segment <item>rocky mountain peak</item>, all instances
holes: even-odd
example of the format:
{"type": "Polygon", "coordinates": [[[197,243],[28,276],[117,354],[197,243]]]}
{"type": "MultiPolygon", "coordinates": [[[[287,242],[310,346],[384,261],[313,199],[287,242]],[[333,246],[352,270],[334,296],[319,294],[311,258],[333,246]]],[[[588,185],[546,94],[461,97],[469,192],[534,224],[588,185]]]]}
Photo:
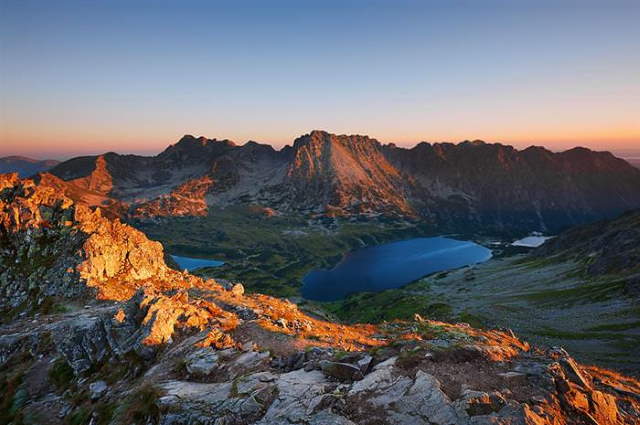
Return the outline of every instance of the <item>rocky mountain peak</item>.
{"type": "Polygon", "coordinates": [[[361,147],[363,146],[372,145],[372,147],[379,147],[379,142],[365,135],[338,135],[322,130],[314,130],[309,133],[302,136],[294,140],[294,149],[300,149],[302,146],[313,145],[317,146],[338,144],[344,146],[352,145],[361,147]]]}
{"type": "Polygon", "coordinates": [[[185,135],[175,144],[169,146],[161,153],[157,156],[163,159],[167,159],[178,162],[183,161],[194,160],[201,161],[209,159],[213,155],[217,155],[230,148],[237,146],[234,142],[226,139],[219,140],[217,139],[211,139],[201,136],[197,138],[191,135],[185,135]]]}
{"type": "Polygon", "coordinates": [[[173,146],[191,146],[198,145],[203,146],[214,143],[219,143],[224,144],[228,146],[237,146],[233,141],[226,139],[219,140],[215,138],[214,139],[210,139],[203,136],[195,137],[191,135],[185,135],[173,146]]]}
{"type": "Polygon", "coordinates": [[[403,191],[400,174],[387,160],[381,150],[381,146],[377,141],[366,136],[357,136],[336,135],[321,131],[314,131],[295,140],[294,145],[294,157],[287,170],[288,187],[293,191],[296,203],[301,203],[311,206],[321,200],[322,208],[363,213],[377,211],[388,213],[411,213],[411,208],[402,195],[403,191]]]}

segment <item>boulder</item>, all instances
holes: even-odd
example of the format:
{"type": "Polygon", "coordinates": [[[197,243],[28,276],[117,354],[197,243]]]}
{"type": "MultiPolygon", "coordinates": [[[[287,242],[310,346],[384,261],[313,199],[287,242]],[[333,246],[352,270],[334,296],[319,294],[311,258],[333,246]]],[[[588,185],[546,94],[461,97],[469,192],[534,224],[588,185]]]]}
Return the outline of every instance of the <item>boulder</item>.
{"type": "Polygon", "coordinates": [[[238,283],[237,283],[233,285],[231,289],[231,293],[235,296],[243,296],[245,292],[244,286],[242,284],[238,283]]]}
{"type": "Polygon", "coordinates": [[[108,387],[105,381],[100,380],[92,383],[89,386],[89,388],[91,400],[97,400],[101,398],[107,392],[108,388],[108,387]]]}
{"type": "Polygon", "coordinates": [[[347,363],[335,362],[327,360],[322,360],[319,364],[322,371],[326,376],[330,377],[342,382],[351,382],[363,379],[363,374],[360,368],[356,365],[347,363]]]}
{"type": "Polygon", "coordinates": [[[215,351],[210,348],[203,348],[189,355],[185,359],[185,366],[188,373],[193,376],[198,377],[202,377],[210,375],[219,365],[219,356],[215,351]]]}

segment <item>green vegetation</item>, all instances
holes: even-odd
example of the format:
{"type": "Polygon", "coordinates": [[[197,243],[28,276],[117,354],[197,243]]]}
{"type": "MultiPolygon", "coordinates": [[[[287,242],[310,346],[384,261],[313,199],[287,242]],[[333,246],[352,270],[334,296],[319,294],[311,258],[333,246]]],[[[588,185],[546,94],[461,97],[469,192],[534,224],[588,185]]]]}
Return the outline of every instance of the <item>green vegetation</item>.
{"type": "Polygon", "coordinates": [[[523,256],[513,263],[515,264],[521,265],[529,269],[543,268],[547,266],[552,265],[561,261],[561,259],[556,257],[537,257],[523,256]]]}
{"type": "Polygon", "coordinates": [[[421,296],[414,292],[417,285],[412,284],[403,288],[374,293],[361,293],[350,296],[345,299],[327,303],[322,303],[321,307],[343,321],[353,323],[378,323],[395,319],[412,320],[416,313],[427,319],[451,322],[464,322],[476,327],[484,327],[487,321],[484,316],[466,311],[455,313],[454,308],[450,304],[443,302],[438,302],[434,296],[428,294],[428,284],[423,286],[427,288],[421,296]]]}
{"type": "MultiPolygon", "coordinates": [[[[640,316],[640,309],[634,306],[634,289],[627,273],[595,276],[586,272],[593,259],[561,255],[538,257],[524,254],[522,249],[502,248],[493,260],[478,266],[440,272],[399,288],[377,293],[358,293],[336,302],[324,303],[296,300],[302,308],[322,316],[326,313],[343,321],[376,323],[398,319],[412,320],[416,312],[426,319],[468,323],[474,327],[500,326],[511,328],[524,339],[534,343],[547,344],[550,338],[557,339],[583,361],[588,362],[600,355],[592,347],[604,347],[613,355],[605,365],[615,367],[630,359],[640,316]]],[[[224,209],[212,209],[207,217],[167,219],[157,223],[136,224],[151,237],[164,243],[167,251],[180,255],[212,258],[226,261],[223,267],[201,269],[197,275],[242,282],[248,291],[288,297],[298,297],[304,275],[313,269],[333,267],[343,254],[359,247],[415,237],[433,235],[434,229],[423,225],[383,218],[371,219],[324,218],[293,216],[265,216],[257,209],[238,206],[224,209]]],[[[481,234],[466,234],[456,238],[477,240],[481,234]]]]}
{"type": "Polygon", "coordinates": [[[81,407],[74,410],[65,421],[67,423],[70,425],[82,425],[88,423],[91,416],[91,411],[86,407],[81,407]]]}
{"type": "Polygon", "coordinates": [[[170,223],[133,223],[152,239],[161,241],[168,252],[184,256],[219,259],[226,262],[224,266],[200,269],[197,273],[203,276],[242,282],[248,290],[283,297],[298,296],[304,274],[315,268],[330,268],[340,260],[343,254],[359,247],[428,234],[429,230],[425,225],[417,226],[413,223],[383,218],[354,221],[342,218],[315,218],[287,215],[267,217],[252,207],[236,206],[223,209],[212,209],[207,217],[180,217],[168,219],[170,223]]]}
{"type": "Polygon", "coordinates": [[[49,378],[54,385],[61,391],[68,389],[75,376],[73,370],[63,358],[59,358],[50,368],[48,374],[49,378]]]}
{"type": "Polygon", "coordinates": [[[149,384],[145,384],[127,396],[123,402],[121,408],[116,413],[119,421],[116,423],[148,423],[150,419],[155,422],[159,419],[160,411],[156,403],[157,399],[162,395],[159,389],[149,384]]]}
{"type": "Polygon", "coordinates": [[[419,295],[410,295],[397,290],[389,290],[376,293],[361,293],[350,296],[345,299],[321,304],[325,309],[343,321],[365,323],[376,323],[398,319],[411,319],[416,312],[431,319],[430,311],[439,319],[450,313],[450,306],[438,303],[430,305],[428,296],[419,295]]]}
{"type": "Polygon", "coordinates": [[[23,382],[26,371],[30,368],[34,360],[32,356],[28,353],[20,353],[7,360],[0,368],[0,424],[7,424],[11,423],[18,424],[22,423],[22,407],[26,403],[28,394],[21,386],[23,382]]]}
{"type": "Polygon", "coordinates": [[[60,304],[56,298],[50,296],[46,296],[38,307],[37,312],[44,315],[56,314],[69,312],[70,310],[66,305],[60,304]]]}
{"type": "Polygon", "coordinates": [[[23,313],[28,317],[32,317],[37,314],[45,315],[65,313],[71,310],[65,305],[60,303],[57,297],[49,296],[45,296],[41,298],[40,290],[38,288],[34,288],[29,291],[27,298],[21,303],[15,307],[0,311],[0,323],[9,323],[23,313]]]}
{"type": "Polygon", "coordinates": [[[440,325],[436,325],[428,323],[419,323],[417,326],[417,332],[425,339],[469,339],[469,336],[465,333],[453,330],[440,325]]]}
{"type": "Polygon", "coordinates": [[[613,282],[609,280],[592,282],[569,288],[547,290],[523,295],[523,298],[535,302],[551,303],[584,302],[600,302],[618,297],[624,288],[625,284],[624,280],[613,282]]]}
{"type": "Polygon", "coordinates": [[[114,402],[107,403],[103,402],[97,405],[94,410],[95,410],[97,417],[97,425],[106,425],[110,424],[115,414],[118,404],[114,402]]]}
{"type": "Polygon", "coordinates": [[[576,332],[559,330],[547,327],[546,327],[536,332],[537,335],[550,338],[569,340],[591,340],[596,339],[608,341],[628,342],[628,343],[632,344],[631,347],[636,347],[640,346],[640,336],[632,336],[618,333],[598,332],[576,332]]]}

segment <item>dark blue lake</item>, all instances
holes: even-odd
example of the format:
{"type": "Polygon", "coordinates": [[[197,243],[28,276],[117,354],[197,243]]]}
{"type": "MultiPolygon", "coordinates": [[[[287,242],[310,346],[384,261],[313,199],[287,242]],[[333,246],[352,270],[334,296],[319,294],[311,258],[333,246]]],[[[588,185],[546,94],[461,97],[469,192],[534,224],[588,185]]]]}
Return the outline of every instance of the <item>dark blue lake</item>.
{"type": "Polygon", "coordinates": [[[331,301],[341,299],[352,293],[367,291],[378,291],[399,287],[432,273],[487,261],[492,255],[489,249],[470,241],[463,241],[440,237],[418,238],[364,248],[347,254],[332,270],[312,270],[303,279],[302,296],[308,299],[320,301],[331,301]]]}
{"type": "Polygon", "coordinates": [[[185,257],[173,255],[171,255],[172,259],[177,263],[181,270],[187,269],[189,271],[204,267],[214,267],[219,266],[224,264],[224,262],[215,260],[185,257]]]}

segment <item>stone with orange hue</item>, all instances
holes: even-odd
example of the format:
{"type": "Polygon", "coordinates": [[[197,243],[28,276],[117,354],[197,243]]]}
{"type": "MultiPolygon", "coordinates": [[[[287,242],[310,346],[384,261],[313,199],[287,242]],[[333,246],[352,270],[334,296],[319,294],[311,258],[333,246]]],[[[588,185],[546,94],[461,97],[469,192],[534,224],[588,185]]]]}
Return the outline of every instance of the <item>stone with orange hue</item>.
{"type": "Polygon", "coordinates": [[[10,258],[24,258],[32,264],[41,266],[21,267],[19,275],[13,273],[14,269],[6,267],[5,286],[11,287],[11,295],[0,301],[1,306],[8,298],[11,305],[16,305],[23,301],[29,291],[37,288],[41,296],[78,296],[95,290],[99,299],[125,300],[129,298],[141,287],[153,287],[157,289],[186,288],[202,284],[201,280],[185,277],[167,267],[163,260],[163,249],[160,243],[151,241],[141,232],[115,219],[103,216],[101,208],[93,209],[66,196],[54,186],[48,186],[46,179],[35,180],[19,179],[14,175],[0,175],[0,187],[4,187],[0,205],[0,228],[4,230],[2,244],[5,251],[0,261],[15,261],[10,258]],[[55,256],[65,258],[63,262],[53,260],[55,256]],[[27,248],[26,258],[21,252],[27,248]],[[83,284],[77,284],[78,275],[83,284]]]}
{"type": "Polygon", "coordinates": [[[152,200],[137,205],[134,210],[132,216],[139,219],[169,216],[205,216],[208,212],[208,206],[206,202],[206,196],[209,190],[214,184],[213,179],[209,176],[204,176],[199,178],[189,180],[180,185],[169,193],[152,200]]]}
{"type": "Polygon", "coordinates": [[[139,305],[140,310],[146,313],[141,323],[143,331],[142,343],[146,345],[156,345],[170,343],[175,332],[179,328],[202,331],[216,318],[206,306],[199,303],[190,303],[188,293],[182,291],[172,296],[158,295],[148,295],[143,292],[139,305]]]}
{"type": "Polygon", "coordinates": [[[237,283],[236,285],[235,283],[231,289],[231,293],[236,296],[240,296],[244,295],[244,286],[241,284],[237,283]]]}
{"type": "Polygon", "coordinates": [[[122,323],[125,321],[126,317],[126,313],[121,309],[119,309],[117,313],[113,316],[114,320],[118,322],[118,323],[122,323]]]}

